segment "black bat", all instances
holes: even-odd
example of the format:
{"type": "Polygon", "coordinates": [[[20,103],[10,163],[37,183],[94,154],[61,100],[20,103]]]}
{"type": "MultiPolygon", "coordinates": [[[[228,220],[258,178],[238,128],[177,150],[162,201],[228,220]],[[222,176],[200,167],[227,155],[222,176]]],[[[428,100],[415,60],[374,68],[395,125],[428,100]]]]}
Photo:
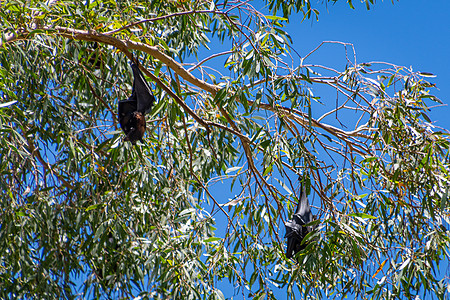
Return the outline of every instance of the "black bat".
{"type": "Polygon", "coordinates": [[[304,226],[311,222],[315,219],[311,212],[311,209],[307,198],[306,191],[304,186],[302,186],[300,195],[300,199],[298,203],[296,211],[290,221],[285,223],[286,231],[285,239],[287,237],[287,248],[286,257],[290,258],[298,252],[306,248],[307,244],[301,244],[306,235],[314,230],[316,226],[304,226]]]}
{"type": "Polygon", "coordinates": [[[118,109],[120,125],[126,136],[123,140],[128,141],[135,145],[138,140],[142,141],[143,135],[145,134],[146,128],[145,114],[149,113],[156,98],[153,96],[149,86],[137,64],[133,62],[131,66],[134,78],[131,96],[128,99],[119,101],[118,109]]]}

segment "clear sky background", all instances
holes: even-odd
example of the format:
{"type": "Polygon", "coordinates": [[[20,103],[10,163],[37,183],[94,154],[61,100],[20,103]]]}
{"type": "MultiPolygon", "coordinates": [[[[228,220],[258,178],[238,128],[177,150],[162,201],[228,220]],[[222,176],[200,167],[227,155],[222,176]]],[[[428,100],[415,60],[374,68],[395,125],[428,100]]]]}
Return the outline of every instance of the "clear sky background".
{"type": "MultiPolygon", "coordinates": [[[[428,80],[436,84],[438,89],[431,90],[435,95],[443,101],[446,106],[432,109],[431,118],[437,125],[450,130],[450,108],[446,105],[450,104],[450,1],[446,0],[400,0],[393,3],[389,0],[379,1],[368,10],[359,0],[354,0],[355,10],[350,9],[346,1],[341,0],[334,4],[325,5],[313,0],[320,13],[318,22],[309,20],[302,22],[292,19],[287,29],[294,41],[293,47],[303,56],[307,54],[322,42],[328,40],[352,43],[355,48],[358,63],[373,61],[383,61],[402,66],[411,67],[415,71],[430,72],[438,76],[428,80]]],[[[310,57],[309,62],[335,66],[342,72],[346,64],[343,47],[337,46],[327,46],[310,57]]]]}

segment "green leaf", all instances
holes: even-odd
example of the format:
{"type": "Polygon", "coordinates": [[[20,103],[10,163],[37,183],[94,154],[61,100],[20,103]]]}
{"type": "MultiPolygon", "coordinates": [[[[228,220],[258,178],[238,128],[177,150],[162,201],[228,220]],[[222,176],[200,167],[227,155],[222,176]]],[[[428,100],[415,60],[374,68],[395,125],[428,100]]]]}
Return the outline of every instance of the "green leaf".
{"type": "Polygon", "coordinates": [[[424,77],[437,77],[437,76],[431,73],[427,72],[419,72],[419,76],[420,75],[424,77]]]}
{"type": "Polygon", "coordinates": [[[227,174],[231,173],[235,171],[241,170],[243,168],[241,167],[230,167],[232,168],[228,168],[225,172],[225,174],[227,174]]]}
{"type": "Polygon", "coordinates": [[[205,243],[209,243],[219,241],[223,240],[222,239],[217,237],[211,237],[209,238],[204,240],[203,242],[205,243]]]}
{"type": "Polygon", "coordinates": [[[0,108],[6,107],[14,104],[18,102],[16,101],[8,101],[10,102],[2,103],[0,104],[0,108]]]}
{"type": "Polygon", "coordinates": [[[376,219],[378,218],[371,215],[369,215],[365,213],[352,213],[348,215],[351,217],[357,217],[365,219],[376,219]]]}
{"type": "Polygon", "coordinates": [[[278,16],[266,15],[265,17],[270,20],[288,21],[288,18],[286,18],[278,16]]]}
{"type": "Polygon", "coordinates": [[[100,203],[92,205],[85,209],[86,213],[88,211],[95,210],[101,208],[102,208],[106,205],[102,203],[100,203]]]}
{"type": "Polygon", "coordinates": [[[285,182],[283,182],[277,178],[274,179],[282,186],[284,190],[288,192],[288,194],[293,194],[291,190],[283,183],[285,182]]]}

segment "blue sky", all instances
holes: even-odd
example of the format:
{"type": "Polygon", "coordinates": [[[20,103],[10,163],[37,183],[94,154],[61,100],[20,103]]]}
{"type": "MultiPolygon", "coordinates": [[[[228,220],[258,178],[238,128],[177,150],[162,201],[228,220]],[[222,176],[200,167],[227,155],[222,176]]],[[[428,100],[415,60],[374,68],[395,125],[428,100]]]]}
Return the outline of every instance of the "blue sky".
{"type": "MultiPolygon", "coordinates": [[[[430,72],[438,76],[429,80],[439,87],[433,91],[447,106],[449,102],[450,88],[450,1],[442,0],[429,1],[419,0],[411,0],[389,1],[379,1],[368,11],[359,0],[354,1],[355,9],[350,9],[346,1],[341,0],[334,4],[328,4],[327,9],[324,4],[317,4],[320,13],[318,22],[307,20],[302,23],[292,19],[287,29],[294,41],[294,48],[303,56],[319,45],[322,41],[329,40],[352,43],[355,48],[358,62],[383,61],[409,67],[416,71],[430,72]]],[[[310,58],[312,62],[335,66],[342,70],[345,65],[345,57],[341,46],[328,46],[310,58]]],[[[437,121],[436,125],[450,129],[449,106],[432,109],[431,114],[432,120],[437,121]]]]}

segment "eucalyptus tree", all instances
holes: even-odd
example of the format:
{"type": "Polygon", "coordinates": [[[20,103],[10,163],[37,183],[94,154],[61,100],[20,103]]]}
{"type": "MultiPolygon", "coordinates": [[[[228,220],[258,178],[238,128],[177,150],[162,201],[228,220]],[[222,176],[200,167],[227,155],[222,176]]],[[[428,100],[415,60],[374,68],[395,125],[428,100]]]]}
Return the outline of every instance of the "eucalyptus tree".
{"type": "Polygon", "coordinates": [[[220,299],[233,297],[276,298],[275,293],[287,293],[289,298],[340,299],[350,294],[359,299],[410,298],[423,293],[443,300],[449,293],[449,281],[438,267],[449,263],[448,132],[434,126],[428,114],[429,106],[440,101],[433,94],[432,74],[415,72],[408,68],[382,62],[358,62],[351,44],[334,42],[345,50],[342,71],[313,61],[311,54],[330,43],[325,42],[313,50],[294,49],[285,24],[317,17],[319,12],[309,1],[157,1],[57,1],[2,1],[0,4],[2,35],[0,57],[1,202],[0,256],[0,298],[91,298],[220,299]],[[158,100],[147,117],[147,134],[135,146],[125,141],[117,117],[118,101],[129,97],[132,82],[130,60],[137,59],[158,100]],[[317,220],[309,224],[317,228],[306,237],[307,246],[292,259],[286,259],[285,223],[291,218],[298,201],[300,183],[305,185],[317,220]]]}

